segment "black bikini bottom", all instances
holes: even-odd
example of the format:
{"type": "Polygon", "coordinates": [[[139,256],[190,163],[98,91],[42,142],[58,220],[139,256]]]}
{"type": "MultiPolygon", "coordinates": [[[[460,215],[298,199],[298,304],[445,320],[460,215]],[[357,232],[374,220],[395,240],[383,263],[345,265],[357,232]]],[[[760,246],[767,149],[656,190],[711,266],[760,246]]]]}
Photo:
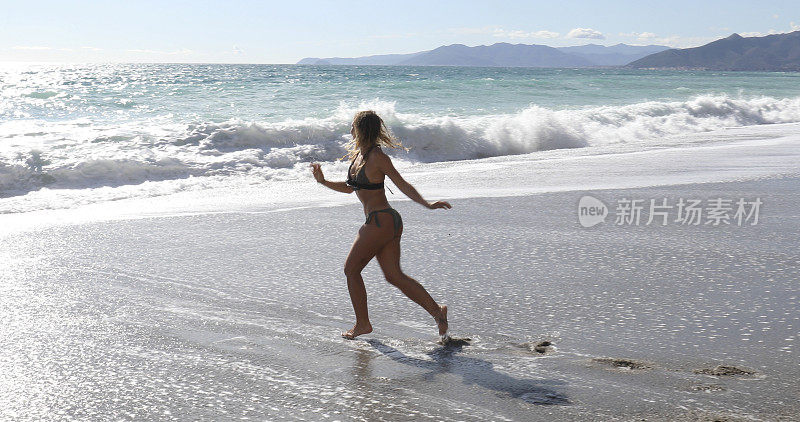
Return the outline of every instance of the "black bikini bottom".
{"type": "MultiPolygon", "coordinates": [[[[375,215],[378,213],[384,212],[392,215],[393,219],[394,233],[395,233],[394,237],[400,236],[403,226],[402,219],[399,213],[394,209],[390,207],[390,208],[383,209],[370,212],[367,216],[365,224],[369,224],[375,215]]],[[[378,219],[374,218],[377,227],[381,227],[380,226],[378,219]]]]}

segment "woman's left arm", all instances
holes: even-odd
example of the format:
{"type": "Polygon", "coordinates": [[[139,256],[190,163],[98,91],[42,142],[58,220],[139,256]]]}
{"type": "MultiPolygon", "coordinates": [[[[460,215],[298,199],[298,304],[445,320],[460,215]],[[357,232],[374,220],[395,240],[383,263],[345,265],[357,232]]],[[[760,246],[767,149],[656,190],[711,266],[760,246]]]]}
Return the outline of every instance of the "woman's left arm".
{"type": "Polygon", "coordinates": [[[430,209],[442,208],[447,209],[451,208],[451,206],[448,202],[444,201],[429,202],[425,200],[413,186],[403,178],[395,168],[389,156],[382,152],[380,154],[376,154],[377,162],[379,168],[386,176],[390,178],[395,185],[407,196],[414,201],[430,209]]]}

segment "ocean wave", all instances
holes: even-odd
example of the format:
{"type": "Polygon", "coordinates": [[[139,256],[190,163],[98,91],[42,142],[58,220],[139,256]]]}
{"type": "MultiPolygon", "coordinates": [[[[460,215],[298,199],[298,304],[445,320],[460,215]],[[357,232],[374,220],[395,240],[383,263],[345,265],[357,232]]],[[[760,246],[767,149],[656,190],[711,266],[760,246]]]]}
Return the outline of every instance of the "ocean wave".
{"type": "Polygon", "coordinates": [[[344,155],[352,117],[356,110],[369,108],[379,113],[407,149],[391,152],[398,159],[415,162],[435,162],[529,153],[548,150],[640,143],[645,147],[659,145],[666,136],[712,130],[725,127],[800,121],[800,98],[736,98],[725,95],[701,95],[686,101],[651,101],[627,105],[555,110],[534,105],[513,114],[470,116],[433,116],[398,112],[394,102],[376,101],[350,106],[343,104],[328,117],[262,123],[233,120],[219,123],[175,124],[153,128],[150,122],[92,131],[84,125],[67,124],[52,126],[34,133],[11,133],[5,138],[62,139],[45,143],[33,156],[22,141],[15,148],[0,151],[0,196],[13,196],[42,187],[74,189],[124,185],[192,177],[252,174],[267,179],[296,178],[305,173],[309,162],[335,162],[344,155]],[[83,132],[67,132],[67,128],[79,127],[83,132]]]}

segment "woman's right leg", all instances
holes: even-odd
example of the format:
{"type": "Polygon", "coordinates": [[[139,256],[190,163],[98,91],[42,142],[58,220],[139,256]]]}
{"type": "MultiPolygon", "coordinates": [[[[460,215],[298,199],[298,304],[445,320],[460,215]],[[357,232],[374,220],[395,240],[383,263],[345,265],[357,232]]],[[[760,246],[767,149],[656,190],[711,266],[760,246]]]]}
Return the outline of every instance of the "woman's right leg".
{"type": "Polygon", "coordinates": [[[400,255],[400,237],[395,237],[382,248],[376,256],[385,277],[388,282],[398,288],[409,298],[421,306],[436,320],[439,330],[439,335],[444,335],[447,331],[448,326],[447,321],[447,306],[439,305],[419,282],[402,272],[399,265],[400,255]]]}

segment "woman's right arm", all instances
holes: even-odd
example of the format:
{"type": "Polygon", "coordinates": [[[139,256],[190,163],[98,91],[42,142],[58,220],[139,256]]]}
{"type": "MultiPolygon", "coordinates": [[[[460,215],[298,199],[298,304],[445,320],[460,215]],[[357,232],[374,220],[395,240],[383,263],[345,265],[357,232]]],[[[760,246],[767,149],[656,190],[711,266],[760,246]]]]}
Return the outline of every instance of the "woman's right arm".
{"type": "Polygon", "coordinates": [[[319,163],[312,163],[311,166],[313,175],[317,182],[333,190],[344,193],[352,193],[353,189],[344,182],[334,182],[325,180],[319,163]]]}

